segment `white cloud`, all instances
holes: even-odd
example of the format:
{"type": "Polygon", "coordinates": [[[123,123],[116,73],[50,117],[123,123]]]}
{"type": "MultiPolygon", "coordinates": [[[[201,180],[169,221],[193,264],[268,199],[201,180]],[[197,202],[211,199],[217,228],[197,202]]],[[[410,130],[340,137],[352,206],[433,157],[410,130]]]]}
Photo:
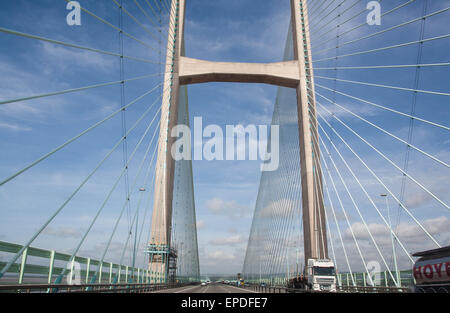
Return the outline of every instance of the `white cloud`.
{"type": "Polygon", "coordinates": [[[197,228],[197,229],[201,229],[205,228],[206,224],[204,220],[198,220],[196,224],[197,228]]]}
{"type": "Polygon", "coordinates": [[[425,192],[416,192],[411,194],[410,194],[406,200],[405,201],[405,205],[408,207],[415,208],[419,207],[424,204],[433,199],[425,192]]]}
{"type": "Polygon", "coordinates": [[[248,239],[246,237],[239,235],[235,235],[227,237],[214,239],[209,241],[209,242],[211,245],[222,246],[233,246],[241,244],[246,243],[248,239]]]}
{"type": "MultiPolygon", "coordinates": [[[[0,61],[0,89],[1,99],[4,100],[18,98],[37,93],[39,88],[39,83],[42,79],[42,76],[35,75],[27,72],[9,62],[4,62],[0,61]]],[[[20,102],[19,103],[5,104],[0,106],[0,111],[2,114],[15,115],[22,113],[29,114],[35,114],[39,112],[39,109],[26,103],[20,102]]]]}
{"type": "Polygon", "coordinates": [[[206,252],[201,253],[200,264],[202,273],[210,273],[231,274],[235,275],[237,273],[242,271],[242,265],[244,260],[245,254],[245,249],[238,247],[234,247],[231,249],[227,249],[214,250],[204,253],[206,252]]]}
{"type": "Polygon", "coordinates": [[[223,215],[227,216],[231,218],[241,217],[248,217],[251,213],[251,209],[247,206],[242,205],[238,203],[234,200],[228,201],[218,198],[212,198],[214,199],[207,200],[205,204],[208,210],[215,214],[223,215]]]}
{"type": "Polygon", "coordinates": [[[216,250],[218,251],[214,251],[207,254],[207,259],[214,262],[219,261],[221,262],[232,261],[236,260],[236,256],[232,254],[226,253],[225,251],[221,250],[216,250]]]}
{"type": "Polygon", "coordinates": [[[228,232],[234,234],[238,232],[238,229],[235,227],[230,227],[228,230],[228,232]]]}
{"type": "MultiPolygon", "coordinates": [[[[357,239],[369,239],[369,233],[368,233],[366,228],[363,223],[359,222],[352,224],[351,229],[349,228],[348,227],[345,231],[345,236],[348,238],[352,238],[351,233],[351,231],[352,230],[354,234],[357,239]]],[[[373,236],[380,235],[387,236],[389,233],[387,226],[382,224],[381,224],[372,223],[367,225],[369,229],[373,236]]]]}
{"type": "Polygon", "coordinates": [[[0,122],[0,128],[2,128],[14,131],[30,131],[33,129],[30,127],[23,126],[16,124],[0,122]]]}
{"type": "Polygon", "coordinates": [[[186,40],[190,42],[190,46],[193,46],[192,50],[207,52],[209,58],[219,58],[227,54],[233,49],[237,48],[246,49],[256,58],[263,58],[280,59],[282,55],[286,37],[285,35],[290,19],[285,18],[289,15],[289,11],[281,10],[273,14],[251,21],[247,20],[239,21],[228,19],[220,21],[220,30],[217,26],[213,27],[208,24],[192,20],[187,15],[186,24],[186,40]],[[214,32],[214,36],[210,36],[211,32],[214,32]],[[261,33],[261,29],[266,30],[261,33]]]}
{"type": "MultiPolygon", "coordinates": [[[[409,255],[415,252],[435,248],[436,246],[419,226],[413,222],[407,223],[405,222],[398,225],[394,230],[399,240],[405,248],[409,255]]],[[[352,224],[352,229],[355,235],[356,239],[366,261],[372,260],[376,260],[381,263],[382,261],[371,240],[365,226],[360,222],[352,224]]],[[[432,218],[422,221],[422,224],[427,230],[440,244],[445,245],[450,238],[450,219],[444,216],[436,218],[432,218]]],[[[391,236],[387,226],[384,224],[371,223],[368,226],[383,255],[388,262],[392,259],[392,249],[391,236]]],[[[352,268],[362,270],[362,262],[359,257],[349,228],[344,231],[344,242],[346,249],[348,255],[356,255],[357,257],[351,258],[350,261],[352,268]]],[[[397,243],[397,258],[400,269],[409,269],[411,265],[410,260],[403,249],[397,243]]],[[[341,265],[345,267],[344,264],[343,253],[341,244],[336,245],[337,239],[335,235],[335,250],[341,265]]]]}
{"type": "MultiPolygon", "coordinates": [[[[325,207],[327,216],[330,223],[335,223],[335,218],[333,217],[337,216],[336,217],[337,222],[345,221],[346,220],[345,215],[342,210],[338,209],[339,207],[337,204],[336,206],[333,202],[333,209],[332,208],[327,206],[325,207]],[[333,215],[333,210],[334,208],[334,213],[333,215]]],[[[351,215],[347,213],[347,217],[351,220],[354,218],[351,215]]]]}
{"type": "MultiPolygon", "coordinates": [[[[446,234],[450,233],[450,219],[444,216],[426,220],[421,223],[427,231],[432,235],[439,235],[446,234]]],[[[423,231],[419,226],[415,224],[401,223],[396,230],[399,236],[404,238],[409,241],[415,242],[419,242],[421,240],[425,240],[425,235],[423,231]]]]}
{"type": "MultiPolygon", "coordinates": [[[[108,251],[105,258],[105,262],[119,262],[121,257],[124,250],[124,243],[117,241],[112,241],[109,246],[108,251]]],[[[85,250],[81,249],[78,255],[89,257],[96,259],[99,259],[99,257],[103,252],[107,245],[107,242],[102,242],[100,243],[95,243],[92,247],[84,249],[85,250]]],[[[133,245],[128,244],[125,250],[125,256],[123,260],[122,259],[123,264],[128,264],[129,260],[128,256],[133,252],[133,245]]],[[[137,260],[140,261],[140,258],[137,260]]]]}
{"type": "MultiPolygon", "coordinates": [[[[319,96],[316,97],[318,103],[317,108],[318,115],[317,117],[320,122],[322,117],[329,122],[331,121],[330,113],[336,116],[336,117],[344,119],[347,118],[355,119],[356,117],[347,111],[329,102],[323,98],[319,96]]],[[[380,112],[380,111],[371,106],[363,104],[357,104],[337,102],[337,104],[354,113],[365,118],[370,116],[374,116],[380,112]]],[[[318,91],[323,94],[322,90],[318,91]]]]}
{"type": "Polygon", "coordinates": [[[261,217],[266,218],[277,218],[282,217],[287,218],[294,213],[296,209],[300,212],[301,206],[299,202],[288,199],[279,199],[271,202],[265,207],[259,213],[261,217]]]}
{"type": "MultiPolygon", "coordinates": [[[[415,242],[421,239],[425,239],[425,234],[419,225],[410,223],[400,223],[394,230],[398,236],[406,241],[415,242]]],[[[425,229],[432,235],[437,235],[450,232],[450,219],[444,216],[428,219],[421,222],[425,229]]],[[[385,224],[371,223],[367,225],[370,231],[375,238],[378,236],[391,236],[388,228],[385,224]]],[[[357,222],[352,224],[351,228],[357,239],[369,239],[369,235],[364,224],[360,222],[357,222]]],[[[351,233],[350,228],[346,228],[345,232],[346,238],[351,238],[351,233]]]]}
{"type": "Polygon", "coordinates": [[[41,47],[45,57],[50,58],[54,67],[65,70],[68,69],[75,70],[78,68],[88,68],[94,70],[100,70],[108,72],[117,68],[117,63],[115,57],[105,56],[97,53],[68,48],[45,42],[42,42],[41,47]]]}
{"type": "Polygon", "coordinates": [[[47,227],[42,233],[42,234],[52,236],[66,238],[80,238],[82,235],[81,231],[78,230],[70,227],[55,227],[57,228],[51,227],[47,227]]]}

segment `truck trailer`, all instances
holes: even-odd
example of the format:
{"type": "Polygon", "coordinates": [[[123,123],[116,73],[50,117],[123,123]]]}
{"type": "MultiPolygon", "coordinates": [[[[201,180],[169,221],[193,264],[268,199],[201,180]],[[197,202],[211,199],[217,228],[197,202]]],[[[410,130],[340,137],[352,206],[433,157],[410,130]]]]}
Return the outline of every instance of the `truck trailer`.
{"type": "Polygon", "coordinates": [[[420,293],[450,293],[450,246],[446,246],[446,247],[414,253],[413,256],[419,258],[415,263],[413,267],[413,272],[415,283],[414,291],[420,293]]]}

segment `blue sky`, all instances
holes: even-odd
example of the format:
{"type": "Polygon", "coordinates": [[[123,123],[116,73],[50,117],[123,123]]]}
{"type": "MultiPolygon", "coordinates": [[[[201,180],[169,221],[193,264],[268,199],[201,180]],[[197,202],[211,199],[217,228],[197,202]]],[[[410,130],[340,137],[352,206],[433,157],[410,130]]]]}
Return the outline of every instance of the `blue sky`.
{"type": "MultiPolygon", "coordinates": [[[[193,170],[201,269],[203,273],[234,273],[241,270],[260,178],[259,161],[193,161],[193,170]]],[[[282,61],[290,14],[289,1],[271,0],[262,1],[250,0],[190,0],[187,5],[185,30],[186,56],[216,61],[268,62],[282,61]]],[[[122,124],[120,114],[47,160],[0,188],[0,240],[23,243],[67,197],[121,136],[122,124]]],[[[0,106],[0,178],[4,178],[106,116],[120,107],[120,92],[118,84],[81,92],[0,106]]],[[[119,80],[119,58],[60,46],[0,33],[0,100],[119,80]]],[[[4,2],[0,15],[0,27],[114,52],[119,51],[118,33],[83,12],[81,26],[69,27],[66,23],[65,1],[21,1],[4,2]]],[[[277,88],[265,85],[213,83],[188,87],[191,122],[194,116],[203,116],[203,124],[270,124],[277,88]]],[[[118,149],[33,246],[70,251],[98,207],[122,167],[122,150],[118,149]]],[[[416,152],[411,152],[410,172],[448,204],[448,170],[434,163],[416,152]]],[[[338,90],[410,114],[412,93],[368,87],[363,87],[337,82],[338,90]]],[[[81,251],[79,255],[97,255],[124,201],[123,184],[120,184],[81,251]]],[[[402,138],[407,138],[409,120],[338,95],[336,101],[402,138]]],[[[437,235],[448,244],[449,234],[442,231],[450,225],[448,212],[408,182],[407,195],[415,214],[422,221],[441,218],[437,235]]],[[[414,69],[364,71],[338,71],[338,78],[413,88],[414,69]]],[[[402,64],[416,64],[417,46],[339,60],[338,66],[402,64]]],[[[414,144],[448,162],[450,139],[447,132],[416,122],[414,130],[414,144]]],[[[398,164],[402,164],[406,147],[342,112],[337,115],[357,129],[398,164]]],[[[418,39],[418,22],[401,29],[339,49],[339,55],[418,39]]],[[[349,141],[396,193],[400,190],[401,175],[390,167],[367,147],[334,122],[334,126],[348,136],[349,141]]],[[[419,95],[415,115],[445,125],[449,122],[449,97],[419,95]]],[[[421,0],[382,19],[382,25],[371,28],[365,26],[340,40],[345,42],[421,16],[421,0]]],[[[449,92],[449,67],[422,69],[419,89],[449,92]]],[[[81,0],[80,5],[118,26],[118,10],[112,1],[81,0]]],[[[425,45],[421,63],[448,62],[449,39],[425,45]]],[[[126,83],[125,104],[159,84],[159,77],[126,83]]],[[[158,61],[158,53],[126,37],[124,43],[126,55],[158,61]]],[[[159,66],[125,60],[125,79],[159,72],[159,66]]],[[[428,19],[425,38],[446,34],[449,12],[428,19]]],[[[158,96],[155,92],[126,111],[127,127],[131,125],[158,96]]],[[[123,29],[157,47],[148,33],[126,17],[123,29]]],[[[374,195],[384,192],[346,150],[345,155],[366,180],[374,195]]],[[[127,213],[116,238],[110,258],[117,258],[121,250],[120,242],[125,236],[131,212],[127,213]]],[[[126,139],[130,154],[145,128],[143,123],[126,139]]],[[[138,162],[145,155],[142,147],[130,167],[130,180],[136,175],[138,162]]],[[[449,1],[430,1],[429,13],[449,6],[449,1]]],[[[150,25],[130,0],[127,6],[150,30],[150,25]]],[[[395,0],[381,6],[384,12],[404,2],[395,0]]],[[[317,78],[316,83],[333,89],[333,82],[317,78]]],[[[316,86],[316,91],[331,99],[332,93],[316,86]]],[[[334,71],[321,70],[314,74],[333,77],[334,71]]],[[[334,56],[335,50],[313,57],[317,59],[334,56]]],[[[367,215],[376,229],[379,222],[371,212],[367,215]]],[[[335,65],[334,61],[327,61],[313,66],[327,67],[335,65]]],[[[364,0],[361,5],[345,14],[350,16],[363,8],[364,0]]],[[[419,236],[410,246],[413,250],[423,238],[419,236]]],[[[402,221],[407,229],[411,224],[403,215],[402,221]]],[[[357,26],[364,16],[345,27],[357,26]]],[[[329,32],[322,40],[335,37],[335,32],[329,32]]],[[[327,104],[326,100],[318,96],[319,103],[327,104]]],[[[336,45],[330,41],[322,49],[336,45]]],[[[132,208],[137,203],[133,197],[132,208]]]]}

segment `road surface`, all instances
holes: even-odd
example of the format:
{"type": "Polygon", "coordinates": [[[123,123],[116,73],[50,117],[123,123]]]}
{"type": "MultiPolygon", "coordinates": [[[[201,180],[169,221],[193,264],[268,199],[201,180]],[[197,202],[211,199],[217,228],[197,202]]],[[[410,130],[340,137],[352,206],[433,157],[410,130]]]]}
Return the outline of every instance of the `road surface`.
{"type": "Polygon", "coordinates": [[[192,285],[179,288],[170,289],[162,290],[154,292],[155,293],[255,293],[255,291],[250,290],[229,285],[217,283],[212,283],[205,286],[198,285],[192,286],[192,285]]]}

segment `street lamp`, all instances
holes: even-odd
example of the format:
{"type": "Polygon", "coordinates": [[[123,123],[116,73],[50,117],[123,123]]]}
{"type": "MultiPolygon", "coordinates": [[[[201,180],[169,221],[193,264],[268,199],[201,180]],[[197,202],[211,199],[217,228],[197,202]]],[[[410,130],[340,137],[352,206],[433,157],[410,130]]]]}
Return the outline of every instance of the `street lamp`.
{"type": "Polygon", "coordinates": [[[261,264],[261,261],[260,259],[259,266],[259,282],[261,285],[262,279],[261,264]]]}
{"type": "Polygon", "coordinates": [[[289,264],[289,247],[288,245],[287,252],[287,283],[289,280],[290,273],[289,264]]]}
{"type": "Polygon", "coordinates": [[[385,198],[386,205],[388,218],[388,221],[390,229],[390,233],[392,248],[393,258],[396,275],[397,282],[396,283],[397,287],[399,287],[401,286],[400,277],[398,269],[396,254],[394,239],[391,221],[390,215],[390,211],[388,199],[388,195],[386,194],[381,194],[380,196],[384,198],[385,198]]]}
{"type": "MultiPolygon", "coordinates": [[[[135,275],[134,276],[134,271],[136,260],[135,261],[136,255],[137,243],[138,224],[138,221],[136,221],[135,235],[133,251],[132,264],[132,279],[134,279],[135,275]]],[[[140,192],[144,192],[146,188],[142,187],[138,189],[140,192]]],[[[130,232],[130,236],[132,234],[131,230],[130,232]]]]}

